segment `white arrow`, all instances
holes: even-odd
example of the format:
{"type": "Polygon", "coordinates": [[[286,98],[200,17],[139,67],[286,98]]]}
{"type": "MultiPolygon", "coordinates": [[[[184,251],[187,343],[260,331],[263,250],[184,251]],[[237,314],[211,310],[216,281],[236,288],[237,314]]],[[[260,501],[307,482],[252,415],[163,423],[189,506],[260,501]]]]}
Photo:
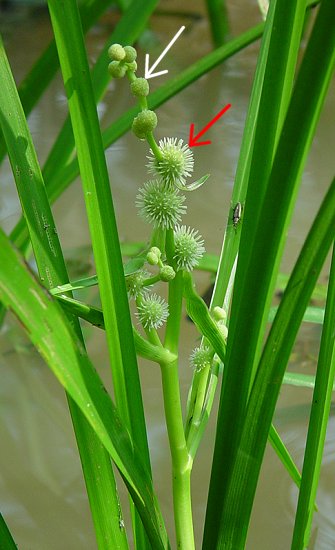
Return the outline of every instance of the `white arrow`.
{"type": "Polygon", "coordinates": [[[154,73],[153,72],[157,66],[163,58],[174,43],[185,29],[185,26],[182,26],[167,46],[163,51],[151,68],[149,68],[149,54],[146,54],[145,59],[145,78],[148,79],[159,76],[160,75],[168,73],[168,70],[165,70],[154,73]]]}

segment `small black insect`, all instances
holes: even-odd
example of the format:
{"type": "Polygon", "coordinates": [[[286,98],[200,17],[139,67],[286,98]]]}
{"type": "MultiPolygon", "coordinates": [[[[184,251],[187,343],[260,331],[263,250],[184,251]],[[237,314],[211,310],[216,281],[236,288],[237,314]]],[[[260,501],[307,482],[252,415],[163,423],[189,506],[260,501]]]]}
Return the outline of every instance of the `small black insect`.
{"type": "Polygon", "coordinates": [[[242,205],[239,201],[235,206],[233,210],[233,226],[236,228],[241,218],[242,212],[242,205]]]}

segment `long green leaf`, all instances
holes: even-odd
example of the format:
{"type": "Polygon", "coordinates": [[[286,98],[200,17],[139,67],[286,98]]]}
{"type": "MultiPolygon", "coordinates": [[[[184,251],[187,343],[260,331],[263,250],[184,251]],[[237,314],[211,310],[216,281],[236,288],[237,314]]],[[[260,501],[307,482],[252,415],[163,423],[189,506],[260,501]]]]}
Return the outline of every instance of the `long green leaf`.
{"type": "MultiPolygon", "coordinates": [[[[57,0],[49,0],[49,9],[60,61],[61,69],[69,104],[69,108],[80,168],[86,207],[98,279],[113,379],[113,384],[116,403],[139,452],[144,465],[150,475],[150,462],[140,383],[122,262],[112,197],[93,90],[77,6],[75,0],[70,0],[62,4],[57,0]]],[[[140,519],[135,517],[135,536],[138,543],[146,538],[140,519]]]]}
{"type": "MultiPolygon", "coordinates": [[[[227,537],[231,536],[235,542],[230,544],[235,544],[237,538],[242,549],[246,532],[247,524],[242,527],[241,520],[243,514],[250,513],[268,433],[287,362],[305,309],[323,264],[333,240],[333,229],[335,222],[335,179],[323,202],[299,257],[282,300],[278,313],[274,321],[262,355],[257,375],[250,396],[245,418],[242,436],[231,478],[231,482],[227,495],[227,507],[230,502],[229,518],[238,517],[239,529],[231,532],[231,521],[225,527],[227,537]],[[238,497],[243,493],[243,504],[238,502],[238,497]]],[[[225,536],[222,530],[220,536],[225,536]]]]}
{"type": "Polygon", "coordinates": [[[0,540],[1,548],[4,550],[17,550],[17,546],[14,541],[6,523],[1,513],[0,515],[0,540]]]}
{"type": "Polygon", "coordinates": [[[225,41],[228,31],[229,27],[228,22],[228,15],[226,6],[224,0],[206,0],[207,10],[208,14],[208,18],[210,22],[211,28],[212,40],[215,47],[221,46],[225,41]]]}
{"type": "MultiPolygon", "coordinates": [[[[29,230],[41,281],[49,288],[68,279],[65,264],[37,158],[7,59],[0,38],[0,79],[2,83],[0,91],[0,123],[6,143],[15,180],[29,230]]],[[[101,548],[112,549],[116,544],[123,548],[127,548],[125,533],[118,528],[119,505],[115,489],[115,484],[112,469],[108,455],[101,445],[93,430],[76,405],[68,395],[69,405],[80,454],[98,542],[101,548]],[[104,479],[105,484],[98,483],[99,479],[104,479]]],[[[78,319],[72,317],[71,321],[74,327],[78,341],[83,345],[83,340],[78,319]]]]}
{"type": "MultiPolygon", "coordinates": [[[[271,129],[272,139],[266,139],[266,144],[271,162],[273,155],[273,147],[285,112],[287,107],[288,95],[287,91],[292,83],[294,64],[297,53],[297,38],[300,34],[294,31],[293,47],[291,41],[275,33],[275,41],[272,37],[273,19],[275,15],[275,9],[271,9],[267,17],[267,22],[263,36],[245,125],[229,213],[213,292],[211,300],[211,308],[224,304],[228,310],[230,302],[227,295],[228,286],[234,271],[243,223],[245,198],[247,192],[256,131],[258,131],[258,142],[262,142],[263,136],[259,134],[264,128],[271,129]],[[278,89],[284,93],[277,92],[277,102],[268,109],[268,104],[275,100],[272,88],[274,81],[273,74],[279,84],[278,89]],[[239,203],[241,210],[241,219],[234,225],[233,220],[235,209],[239,203]],[[279,119],[272,129],[271,122],[276,117],[276,113],[280,114],[279,119]],[[271,63],[268,63],[270,45],[273,52],[271,63]],[[278,67],[278,50],[280,50],[281,63],[278,67]],[[286,68],[285,61],[286,57],[290,64],[286,68]],[[285,44],[285,49],[281,45],[281,38],[285,44]]],[[[199,374],[195,373],[193,378],[190,395],[194,393],[193,383],[200,383],[200,388],[204,383],[203,378],[207,376],[205,371],[199,374]]],[[[187,420],[191,417],[196,421],[192,407],[195,398],[188,400],[187,420]]],[[[259,201],[261,189],[259,185],[256,194],[259,201]]],[[[256,181],[262,181],[261,173],[256,181]]],[[[213,392],[213,384],[208,386],[213,392]]],[[[289,25],[285,32],[290,33],[289,25]]],[[[203,399],[207,399],[206,393],[203,399]]],[[[267,152],[263,151],[262,155],[267,152]]]]}
{"type": "Polygon", "coordinates": [[[329,284],[324,323],[320,346],[320,350],[312,402],[312,406],[306,443],[301,485],[298,502],[291,550],[297,550],[308,547],[313,514],[313,506],[316,496],[321,466],[324,445],[330,409],[335,373],[335,248],[333,248],[333,254],[329,280],[329,284]]]}
{"type": "Polygon", "coordinates": [[[124,423],[96,371],[93,367],[68,320],[60,307],[42,287],[37,283],[24,260],[14,248],[2,230],[0,230],[0,264],[2,268],[0,274],[0,297],[7,307],[17,316],[29,337],[64,388],[76,403],[119,469],[127,484],[128,488],[146,526],[152,547],[159,549],[167,548],[167,541],[162,520],[153,494],[151,478],[148,469],[144,467],[138,449],[134,451],[134,447],[124,423]]]}
{"type": "MultiPolygon", "coordinates": [[[[254,184],[247,189],[255,195],[250,198],[250,207],[255,206],[256,212],[255,219],[252,207],[248,212],[246,206],[241,242],[239,261],[235,284],[231,323],[229,330],[226,372],[218,430],[218,434],[210,492],[207,531],[209,538],[212,524],[217,525],[219,493],[225,499],[224,512],[221,518],[220,537],[225,537],[229,544],[243,544],[249,519],[247,506],[243,494],[243,513],[236,501],[243,481],[237,483],[233,506],[224,487],[230,486],[232,471],[236,473],[235,466],[235,452],[240,446],[237,433],[231,429],[232,424],[237,425],[237,432],[248,417],[245,407],[250,381],[254,375],[252,369],[263,338],[263,327],[268,311],[270,298],[289,219],[304,163],[334,66],[335,32],[331,25],[331,3],[326,0],[322,5],[299,74],[271,173],[265,198],[261,203],[261,211],[256,203],[259,179],[249,180],[254,184]],[[240,525],[245,521],[239,535],[233,528],[238,516],[240,525]],[[229,529],[225,526],[226,536],[222,531],[229,515],[229,529]]],[[[252,492],[259,463],[255,461],[252,479],[247,480],[243,474],[244,491],[252,492]]],[[[282,26],[286,28],[287,3],[283,6],[282,26]]],[[[260,425],[266,433],[266,438],[270,423],[265,429],[263,419],[260,425]]],[[[268,108],[272,108],[270,97],[268,108]]],[[[259,405],[264,397],[261,393],[259,405]]],[[[250,438],[247,445],[253,445],[250,438]]],[[[276,347],[276,353],[281,354],[276,347]]],[[[263,153],[257,152],[262,157],[263,153]]]]}
{"type": "Polygon", "coordinates": [[[113,379],[118,406],[130,426],[141,434],[138,443],[140,449],[143,444],[144,460],[148,455],[142,408],[136,361],[132,340],[132,333],[118,238],[107,170],[92,86],[89,76],[88,66],[76,4],[71,0],[62,5],[58,2],[51,0],[49,6],[62,71],[69,102],[69,106],[80,165],[87,211],[101,297],[113,371],[113,379]],[[129,410],[133,405],[135,414],[129,414],[129,410]],[[127,363],[127,375],[122,371],[127,363]]]}

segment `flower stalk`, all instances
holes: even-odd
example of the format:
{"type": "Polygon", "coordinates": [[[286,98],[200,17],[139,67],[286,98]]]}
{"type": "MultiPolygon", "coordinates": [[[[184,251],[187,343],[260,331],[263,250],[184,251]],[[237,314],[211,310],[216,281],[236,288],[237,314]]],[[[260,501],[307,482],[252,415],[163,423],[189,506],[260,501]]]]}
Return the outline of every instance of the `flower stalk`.
{"type": "MultiPolygon", "coordinates": [[[[186,197],[180,191],[193,191],[203,184],[208,176],[186,187],[186,179],[192,175],[194,162],[192,149],[179,138],[164,138],[157,143],[153,133],[158,121],[156,113],[148,109],[147,96],[149,92],[149,82],[145,79],[136,77],[136,53],[134,49],[113,44],[108,52],[112,60],[109,69],[112,76],[119,78],[126,74],[129,80],[132,94],[137,98],[140,109],[132,124],[133,133],[142,141],[146,140],[150,147],[147,169],[154,178],[148,181],[139,189],[136,199],[136,205],[143,220],[151,225],[153,229],[145,260],[149,269],[159,269],[157,274],[148,273],[141,268],[127,277],[129,295],[135,298],[137,309],[136,315],[146,335],[146,340],[136,333],[147,358],[154,349],[152,359],[159,363],[161,371],[164,407],[172,464],[172,483],[177,547],[184,550],[191,550],[195,549],[194,540],[191,498],[191,475],[193,460],[188,448],[184,427],[180,393],[178,354],[183,301],[184,297],[184,275],[194,269],[205,252],[204,243],[197,230],[180,224],[186,212],[186,197]],[[158,283],[168,283],[168,304],[155,292],[151,292],[151,287],[158,283]],[[158,332],[166,321],[166,327],[164,341],[164,346],[158,332]],[[167,362],[157,350],[164,350],[168,357],[167,362]]],[[[206,368],[209,368],[214,354],[213,348],[208,348],[206,368]]],[[[196,426],[192,426],[192,434],[196,439],[196,426]]],[[[196,294],[193,288],[192,297],[196,294]]]]}

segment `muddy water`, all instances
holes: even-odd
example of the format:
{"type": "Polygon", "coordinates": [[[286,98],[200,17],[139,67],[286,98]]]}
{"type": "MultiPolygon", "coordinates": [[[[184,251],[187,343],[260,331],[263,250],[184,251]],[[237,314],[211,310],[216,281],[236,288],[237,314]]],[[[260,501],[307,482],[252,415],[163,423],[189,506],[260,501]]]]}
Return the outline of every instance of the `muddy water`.
{"type": "MultiPolygon", "coordinates": [[[[77,452],[63,391],[23,335],[12,318],[8,316],[0,336],[1,387],[0,392],[1,423],[0,496],[1,509],[21,549],[52,550],[81,548],[89,550],[96,548],[77,452]]],[[[200,130],[228,101],[233,104],[232,110],[211,131],[212,146],[195,150],[196,177],[210,171],[211,177],[206,186],[189,197],[186,223],[195,226],[204,237],[208,252],[218,253],[229,206],[232,186],[258,48],[256,44],[204,77],[160,108],[158,137],[177,136],[187,140],[189,125],[193,121],[200,130]]],[[[268,447],[257,493],[248,542],[248,550],[282,550],[290,547],[297,493],[273,451],[268,447]]],[[[334,132],[335,95],[333,88],[327,102],[304,176],[298,204],[294,216],[282,267],[284,271],[291,267],[311,221],[334,171],[329,160],[335,148],[334,132]]],[[[129,134],[107,150],[107,157],[120,235],[123,240],[147,240],[147,227],[137,216],[134,201],[137,187],[146,179],[145,160],[148,148],[129,134]]],[[[168,528],[172,536],[170,480],[169,476],[170,462],[162,411],[161,387],[158,369],[152,364],[141,362],[141,375],[155,483],[168,528]]],[[[166,67],[173,76],[209,51],[211,46],[206,20],[202,17],[156,16],[142,41],[143,49],[150,42],[153,59],[183,24],[187,27],[166,60],[166,67]]],[[[53,207],[61,240],[68,257],[73,278],[94,269],[89,248],[89,236],[79,182],[75,183],[53,207]]],[[[1,24],[16,78],[20,80],[50,36],[47,14],[42,10],[30,17],[20,11],[3,16],[1,24]]],[[[335,548],[334,447],[334,417],[332,411],[318,496],[319,511],[315,516],[311,548],[325,550],[335,548]]],[[[283,386],[276,412],[275,424],[297,463],[301,467],[311,392],[283,386]]],[[[66,102],[60,78],[57,78],[29,120],[40,160],[44,161],[66,111],[66,102]]],[[[213,417],[201,445],[194,469],[193,482],[194,521],[197,540],[200,547],[211,460],[215,422],[213,417]]],[[[289,368],[308,373],[314,372],[320,333],[319,327],[308,325],[300,333],[289,368]]],[[[9,232],[19,215],[19,206],[9,168],[6,162],[0,171],[1,185],[0,221],[9,232]]],[[[126,84],[119,82],[111,85],[99,109],[102,126],[106,125],[133,103],[126,84]]],[[[86,327],[89,354],[108,387],[110,383],[108,361],[103,333],[86,327]]],[[[236,34],[261,20],[254,3],[238,1],[229,5],[231,32],[236,34]]],[[[197,335],[192,324],[184,322],[180,374],[184,404],[191,375],[187,362],[188,353],[196,343],[197,335]]],[[[116,21],[112,13],[90,33],[87,41],[92,64],[116,21]]],[[[197,1],[190,7],[185,1],[185,11],[203,14],[203,2],[197,1]]],[[[180,2],[163,2],[162,7],[167,10],[180,9],[180,2]]],[[[209,277],[202,276],[198,278],[199,289],[206,290],[209,277]]],[[[153,89],[167,78],[151,80],[153,89]]],[[[93,290],[86,296],[89,301],[97,300],[93,290]]],[[[139,66],[143,68],[143,51],[139,66]]]]}

